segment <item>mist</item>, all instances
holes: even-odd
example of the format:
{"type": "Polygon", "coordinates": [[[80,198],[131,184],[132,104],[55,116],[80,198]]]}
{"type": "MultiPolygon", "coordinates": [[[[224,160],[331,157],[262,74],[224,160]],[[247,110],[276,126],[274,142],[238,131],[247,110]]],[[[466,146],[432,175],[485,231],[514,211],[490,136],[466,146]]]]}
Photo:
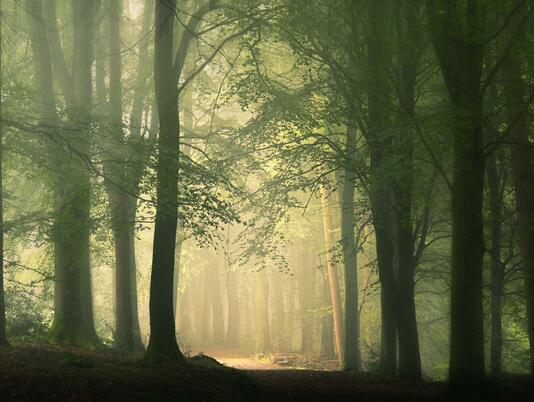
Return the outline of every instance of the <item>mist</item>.
{"type": "Polygon", "coordinates": [[[533,5],[527,1],[436,0],[3,0],[0,4],[1,51],[0,86],[0,257],[3,261],[0,290],[0,394],[11,400],[349,400],[363,394],[363,400],[447,400],[456,396],[506,400],[531,398],[534,363],[534,273],[533,66],[533,5]],[[50,389],[66,374],[72,381],[54,394],[50,389]],[[27,392],[23,378],[40,385],[27,392]]]}

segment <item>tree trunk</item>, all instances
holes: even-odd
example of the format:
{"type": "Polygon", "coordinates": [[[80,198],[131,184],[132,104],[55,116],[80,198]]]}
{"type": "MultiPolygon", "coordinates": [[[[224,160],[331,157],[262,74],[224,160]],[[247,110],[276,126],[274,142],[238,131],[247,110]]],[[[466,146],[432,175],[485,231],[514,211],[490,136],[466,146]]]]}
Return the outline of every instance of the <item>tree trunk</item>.
{"type": "MultiPolygon", "coordinates": [[[[336,356],[334,342],[334,333],[335,335],[333,313],[331,310],[323,313],[321,324],[321,338],[320,355],[325,359],[331,359],[336,356]]],[[[323,272],[322,278],[323,282],[323,305],[332,308],[330,293],[329,281],[326,274],[325,276],[323,272]]]]}
{"type": "Polygon", "coordinates": [[[396,14],[399,18],[398,23],[398,52],[400,61],[397,88],[401,127],[406,127],[396,137],[396,157],[398,172],[393,181],[392,187],[395,201],[397,231],[396,240],[398,260],[397,301],[397,310],[396,315],[398,335],[399,371],[399,377],[415,380],[420,380],[422,376],[415,302],[415,285],[414,230],[412,225],[414,152],[413,135],[413,120],[415,116],[415,90],[417,75],[418,56],[420,52],[418,48],[419,27],[418,22],[418,9],[416,3],[409,0],[405,2],[397,2],[398,9],[396,14]]]}
{"type": "Polygon", "coordinates": [[[534,172],[531,148],[529,140],[528,103],[525,99],[525,85],[522,78],[521,59],[517,49],[513,46],[505,63],[504,93],[505,97],[507,117],[509,124],[509,134],[507,139],[510,143],[512,175],[516,207],[519,225],[519,243],[526,298],[527,329],[530,347],[530,370],[534,375],[534,206],[534,172]]]}
{"type": "Polygon", "coordinates": [[[329,287],[328,293],[330,297],[330,303],[332,307],[332,317],[328,319],[326,324],[323,319],[323,325],[328,325],[328,322],[333,320],[333,325],[337,355],[340,362],[342,361],[343,351],[343,333],[342,314],[339,285],[338,274],[333,255],[332,248],[334,245],[332,234],[333,230],[331,220],[330,200],[326,189],[321,186],[321,204],[323,223],[325,249],[326,253],[326,259],[328,283],[329,287]]]}
{"type": "Polygon", "coordinates": [[[386,157],[391,147],[391,137],[387,127],[390,122],[389,110],[391,99],[391,89],[388,85],[388,80],[391,52],[388,46],[388,19],[384,17],[383,10],[387,10],[390,5],[387,0],[368,1],[369,9],[369,17],[368,66],[370,77],[368,100],[368,135],[367,140],[370,151],[370,168],[371,172],[370,197],[376,241],[376,250],[381,288],[381,313],[382,319],[380,360],[379,371],[385,375],[395,375],[397,370],[397,333],[395,311],[396,302],[395,298],[396,290],[394,267],[394,245],[392,235],[391,187],[387,175],[384,174],[386,157]]]}
{"type": "Polygon", "coordinates": [[[345,286],[344,299],[344,340],[342,364],[343,370],[359,370],[361,366],[359,343],[358,287],[357,264],[357,256],[355,244],[354,226],[355,214],[354,202],[355,184],[355,175],[353,163],[356,151],[356,128],[350,120],[347,128],[346,149],[346,155],[344,171],[342,178],[341,211],[341,236],[343,252],[343,273],[345,286]]]}
{"type": "Polygon", "coordinates": [[[496,151],[488,157],[486,170],[488,182],[488,192],[491,224],[490,228],[491,236],[490,258],[491,264],[491,329],[490,360],[490,369],[493,377],[497,377],[501,375],[502,371],[502,347],[503,341],[502,318],[502,303],[504,288],[504,266],[501,260],[502,222],[502,195],[501,188],[502,184],[498,170],[496,151]]]}
{"type": "Polygon", "coordinates": [[[237,273],[233,271],[228,271],[226,274],[226,284],[228,304],[228,313],[227,326],[226,345],[229,347],[234,348],[239,346],[239,334],[240,330],[239,309],[238,278],[237,273]]]}
{"type": "Polygon", "coordinates": [[[315,271],[311,257],[310,252],[302,247],[301,252],[302,259],[298,262],[300,263],[299,282],[299,300],[301,320],[301,353],[308,354],[312,352],[313,342],[313,329],[312,304],[314,296],[314,283],[315,271]]]}
{"type": "Polygon", "coordinates": [[[452,191],[452,233],[451,302],[451,326],[449,384],[452,392],[469,393],[481,392],[485,379],[482,292],[483,233],[482,207],[484,174],[484,163],[482,129],[483,124],[482,109],[481,75],[484,53],[482,44],[484,35],[484,7],[481,0],[468,1],[467,12],[460,11],[460,4],[450,4],[449,0],[428,2],[432,39],[452,103],[453,113],[452,127],[454,135],[454,167],[452,191]]]}
{"type": "MultiPolygon", "coordinates": [[[[8,345],[6,333],[6,319],[5,302],[4,279],[4,249],[3,242],[4,238],[3,201],[3,140],[2,101],[0,98],[0,346],[4,346],[8,345]]],[[[2,21],[0,21],[0,94],[2,89],[3,79],[2,69],[3,65],[3,59],[2,54],[3,50],[2,39],[2,21]]]]}
{"type": "Polygon", "coordinates": [[[255,354],[258,356],[266,355],[271,350],[269,310],[268,306],[269,294],[269,288],[266,273],[262,271],[255,273],[254,295],[255,303],[254,313],[255,317],[255,354]]]}
{"type": "Polygon", "coordinates": [[[178,96],[177,92],[178,78],[173,67],[174,42],[173,37],[176,0],[156,0],[155,46],[155,65],[154,76],[160,126],[158,144],[158,155],[156,167],[157,183],[157,202],[153,249],[153,255],[150,290],[150,321],[151,333],[146,357],[148,361],[155,363],[167,360],[185,363],[185,359],[180,350],[176,341],[174,313],[173,308],[174,260],[176,241],[177,219],[179,136],[178,96]]]}
{"type": "Polygon", "coordinates": [[[275,351],[280,352],[288,350],[287,349],[286,316],[283,295],[283,285],[285,278],[285,273],[277,272],[270,274],[273,305],[273,323],[272,327],[273,341],[273,347],[275,351]]]}
{"type": "Polygon", "coordinates": [[[130,287],[131,283],[130,274],[132,264],[130,260],[132,256],[129,230],[131,226],[129,222],[131,215],[129,208],[131,204],[126,189],[126,161],[123,154],[124,140],[122,117],[123,113],[122,102],[122,64],[120,30],[121,23],[122,1],[109,3],[107,8],[109,27],[109,63],[110,107],[112,126],[112,134],[109,140],[110,156],[104,166],[106,173],[107,191],[111,215],[111,226],[114,240],[115,256],[115,323],[115,343],[117,348],[121,350],[130,351],[134,349],[133,325],[130,287]]]}
{"type": "Polygon", "coordinates": [[[222,344],[225,338],[224,323],[224,319],[221,290],[221,277],[220,266],[215,261],[215,263],[209,272],[209,278],[211,297],[212,323],[212,332],[213,336],[212,340],[214,344],[222,344]]]}
{"type": "MultiPolygon", "coordinates": [[[[89,211],[88,174],[81,161],[73,161],[66,155],[61,147],[56,148],[50,140],[48,148],[52,164],[70,172],[69,177],[55,178],[53,186],[54,200],[54,222],[52,230],[52,237],[54,244],[55,277],[54,318],[51,333],[51,338],[53,342],[83,345],[94,345],[97,341],[92,314],[92,300],[89,267],[89,211]]],[[[42,103],[42,117],[47,127],[58,127],[58,121],[55,109],[51,56],[43,21],[41,0],[28,0],[27,5],[30,12],[30,32],[38,87],[42,103]]],[[[84,14],[84,23],[76,24],[74,44],[81,46],[74,55],[75,65],[79,70],[73,83],[77,96],[75,104],[70,105],[72,109],[79,108],[80,114],[79,128],[82,133],[87,134],[88,108],[90,104],[90,90],[87,98],[87,84],[85,72],[90,69],[92,62],[91,47],[80,39],[85,34],[90,41],[93,4],[81,11],[79,2],[74,2],[73,9],[74,20],[79,22],[84,14]]],[[[87,148],[80,144],[80,138],[73,138],[71,144],[81,155],[88,155],[87,148]]]]}

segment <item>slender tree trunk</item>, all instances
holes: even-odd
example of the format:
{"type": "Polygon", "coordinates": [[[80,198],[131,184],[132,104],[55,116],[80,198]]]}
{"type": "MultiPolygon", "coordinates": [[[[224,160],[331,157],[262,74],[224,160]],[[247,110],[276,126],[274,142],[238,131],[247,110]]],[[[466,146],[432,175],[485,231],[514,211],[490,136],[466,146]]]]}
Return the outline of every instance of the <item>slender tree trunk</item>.
{"type": "Polygon", "coordinates": [[[301,353],[308,354],[312,352],[313,340],[313,319],[311,315],[312,305],[314,294],[314,289],[312,285],[314,284],[315,270],[310,256],[310,252],[304,248],[301,248],[301,254],[299,278],[299,303],[301,319],[301,338],[300,336],[301,353]]]}
{"type": "Polygon", "coordinates": [[[129,222],[131,215],[129,208],[131,204],[126,189],[126,164],[123,147],[124,147],[122,95],[122,65],[120,32],[121,22],[122,0],[108,4],[107,10],[109,27],[109,74],[110,92],[109,90],[111,120],[113,124],[111,137],[108,145],[111,155],[105,163],[106,179],[106,185],[111,215],[111,226],[114,240],[115,256],[115,323],[115,342],[118,349],[129,351],[134,349],[131,296],[130,288],[131,284],[130,274],[132,253],[129,230],[131,226],[129,222]]]}
{"type": "MultiPolygon", "coordinates": [[[[321,186],[321,203],[325,246],[328,283],[329,287],[328,293],[330,297],[330,303],[332,307],[332,317],[336,348],[338,359],[342,362],[343,350],[343,333],[342,314],[339,285],[338,274],[334,260],[332,250],[334,243],[332,235],[333,230],[331,220],[330,200],[326,189],[321,186]]],[[[328,325],[329,318],[325,324],[323,321],[323,325],[328,325]]]]}
{"type": "Polygon", "coordinates": [[[296,323],[296,308],[295,304],[296,294],[296,280],[293,274],[289,279],[289,283],[287,307],[287,327],[288,345],[288,349],[292,352],[294,349],[294,331],[296,323]]]}
{"type": "Polygon", "coordinates": [[[210,284],[212,309],[212,321],[213,343],[216,344],[223,344],[225,337],[223,308],[221,290],[221,280],[222,276],[220,271],[220,267],[216,262],[212,268],[211,268],[209,273],[210,277],[210,284]]]}
{"type": "MultiPolygon", "coordinates": [[[[6,317],[5,302],[4,279],[4,248],[3,243],[4,238],[3,211],[3,131],[2,112],[3,108],[2,101],[0,98],[0,346],[4,346],[8,345],[6,333],[6,317]]],[[[3,15],[1,8],[1,0],[0,2],[0,94],[2,89],[3,79],[2,69],[3,67],[2,23],[3,15]]]]}
{"type": "MultiPolygon", "coordinates": [[[[336,357],[334,342],[334,336],[335,335],[333,314],[331,310],[327,312],[323,313],[321,324],[321,338],[320,355],[325,359],[330,359],[336,357]]],[[[323,302],[323,306],[332,307],[330,293],[329,281],[327,276],[323,271],[322,280],[323,284],[322,288],[323,294],[322,300],[323,302]]]]}
{"type": "Polygon", "coordinates": [[[283,295],[283,285],[285,273],[276,272],[269,275],[271,284],[273,307],[273,323],[272,327],[273,341],[273,347],[277,352],[281,352],[287,350],[286,325],[286,316],[283,295]]]}
{"type": "Polygon", "coordinates": [[[359,370],[361,366],[359,343],[358,287],[357,266],[357,256],[355,244],[354,226],[355,212],[354,204],[355,182],[355,175],[353,162],[356,157],[356,128],[351,120],[347,129],[345,168],[342,179],[341,210],[341,235],[343,251],[343,273],[345,286],[344,299],[344,340],[342,366],[344,370],[359,370]]]}
{"type": "Polygon", "coordinates": [[[490,229],[491,233],[490,263],[491,269],[491,330],[490,359],[490,367],[492,376],[497,377],[501,375],[502,371],[502,345],[503,341],[502,318],[502,303],[504,288],[504,267],[501,260],[502,222],[502,203],[501,180],[499,177],[496,154],[494,153],[488,157],[486,170],[488,182],[488,192],[491,221],[490,229]]]}
{"type": "Polygon", "coordinates": [[[529,142],[529,124],[528,103],[525,99],[525,85],[522,78],[521,59],[517,49],[513,47],[510,52],[505,64],[504,92],[506,104],[506,109],[509,126],[509,134],[507,139],[510,143],[512,175],[516,207],[519,225],[519,244],[524,281],[526,301],[527,329],[530,347],[530,371],[534,374],[534,206],[534,167],[531,146],[529,142]]]}
{"type": "MultiPolygon", "coordinates": [[[[153,21],[153,0],[146,0],[144,3],[144,15],[142,23],[140,38],[139,55],[133,101],[130,116],[130,136],[140,141],[142,129],[143,111],[149,108],[145,106],[148,90],[148,83],[151,72],[151,63],[149,59],[149,41],[145,39],[148,35],[153,21]]],[[[130,302],[132,310],[132,326],[133,340],[135,349],[139,350],[143,349],[139,319],[137,288],[137,276],[135,242],[135,229],[137,206],[137,196],[139,192],[139,186],[142,174],[144,170],[148,156],[143,155],[136,161],[138,168],[135,172],[131,173],[131,185],[133,189],[132,194],[128,195],[130,217],[128,221],[128,230],[130,246],[130,302]]],[[[152,112],[152,123],[148,129],[149,133],[148,142],[152,142],[156,131],[157,113],[153,107],[152,112]]]]}
{"type": "Polygon", "coordinates": [[[270,331],[269,308],[268,304],[269,296],[269,288],[266,273],[262,271],[258,271],[255,275],[254,293],[255,305],[255,354],[259,356],[267,354],[271,349],[270,331]]]}
{"type": "Polygon", "coordinates": [[[177,92],[178,78],[173,67],[174,42],[173,37],[176,0],[156,0],[155,46],[155,67],[154,74],[160,126],[158,144],[158,156],[156,168],[157,180],[157,202],[153,250],[153,257],[150,290],[150,321],[151,333],[146,357],[148,361],[156,363],[166,360],[185,362],[176,340],[174,312],[173,308],[174,260],[176,241],[177,219],[179,136],[178,96],[177,92]]]}
{"type": "Polygon", "coordinates": [[[210,325],[212,322],[211,316],[212,314],[212,303],[211,298],[212,298],[210,282],[210,276],[208,272],[207,268],[204,268],[202,275],[202,289],[203,293],[202,306],[202,323],[201,327],[202,341],[205,346],[211,340],[210,336],[212,335],[212,328],[210,325]]]}
{"type": "Polygon", "coordinates": [[[228,271],[226,274],[226,284],[228,304],[228,313],[227,326],[226,345],[229,347],[234,348],[239,346],[240,318],[239,320],[239,304],[238,281],[238,276],[236,272],[232,271],[228,271]]]}
{"type": "MultiPolygon", "coordinates": [[[[83,158],[89,158],[91,153],[90,144],[90,129],[92,94],[93,90],[92,86],[93,44],[96,9],[99,3],[95,0],[74,0],[72,7],[74,31],[72,81],[73,105],[71,119],[84,137],[76,139],[74,147],[83,158]]],[[[90,255],[90,211],[91,207],[90,196],[91,185],[89,172],[83,161],[79,161],[69,196],[71,197],[68,208],[71,209],[71,216],[79,234],[79,242],[75,247],[80,249],[74,255],[72,263],[79,266],[79,296],[81,300],[82,321],[85,334],[93,345],[98,342],[94,324],[90,255]]]]}

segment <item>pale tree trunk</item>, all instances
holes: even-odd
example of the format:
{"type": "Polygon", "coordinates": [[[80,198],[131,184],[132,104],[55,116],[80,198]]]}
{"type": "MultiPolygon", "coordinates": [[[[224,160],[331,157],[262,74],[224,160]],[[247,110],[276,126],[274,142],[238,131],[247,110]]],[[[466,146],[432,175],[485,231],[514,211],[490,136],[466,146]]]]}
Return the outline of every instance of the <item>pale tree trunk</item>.
{"type": "Polygon", "coordinates": [[[213,336],[212,340],[214,344],[223,344],[225,336],[223,308],[221,290],[221,282],[222,276],[220,270],[220,266],[216,261],[213,266],[209,271],[209,276],[211,299],[212,323],[212,332],[213,336]]]}
{"type": "Polygon", "coordinates": [[[283,291],[283,284],[285,280],[285,273],[276,272],[270,274],[271,289],[273,304],[273,322],[272,326],[273,342],[273,349],[280,352],[287,350],[286,315],[284,306],[283,291]]]}
{"type": "Polygon", "coordinates": [[[355,190],[355,181],[354,160],[356,156],[356,128],[351,118],[347,126],[346,140],[346,153],[344,171],[342,175],[341,208],[341,239],[343,250],[343,274],[345,286],[344,299],[344,339],[342,366],[344,370],[359,370],[361,366],[359,343],[358,285],[357,266],[357,254],[355,244],[354,224],[355,216],[354,200],[355,190]]]}
{"type": "Polygon", "coordinates": [[[255,353],[257,356],[266,355],[271,349],[271,342],[269,312],[269,308],[268,304],[269,298],[269,286],[265,271],[260,271],[255,274],[254,291],[255,341],[255,353]]]}
{"type": "MultiPolygon", "coordinates": [[[[59,167],[70,172],[68,178],[58,179],[53,186],[54,198],[54,221],[52,233],[54,244],[55,285],[54,308],[54,320],[51,332],[52,342],[82,345],[93,345],[98,342],[93,320],[89,252],[89,226],[90,212],[89,189],[90,185],[89,176],[82,160],[72,161],[66,156],[51,160],[59,167]]],[[[74,32],[74,43],[76,50],[73,55],[74,64],[73,85],[72,93],[64,87],[65,97],[68,103],[70,120],[77,130],[68,143],[83,157],[88,157],[89,153],[88,123],[90,118],[92,49],[91,42],[95,4],[91,1],[82,6],[79,1],[73,1],[73,20],[77,23],[74,32]]],[[[47,39],[48,33],[45,29],[41,1],[33,0],[26,3],[31,11],[30,26],[36,71],[36,76],[43,103],[42,115],[49,127],[58,127],[53,87],[52,60],[47,39]]],[[[58,155],[59,149],[48,148],[50,155],[58,155]]],[[[51,29],[52,36],[57,30],[51,29]]]]}
{"type": "Polygon", "coordinates": [[[238,273],[234,271],[228,271],[226,274],[226,284],[228,304],[227,332],[226,335],[226,345],[229,347],[234,348],[239,346],[240,318],[239,315],[239,304],[238,273]]]}
{"type": "MultiPolygon", "coordinates": [[[[326,260],[328,284],[328,293],[330,297],[330,302],[332,309],[332,316],[336,350],[337,355],[339,360],[342,361],[343,341],[343,331],[341,301],[339,286],[339,278],[333,255],[332,248],[334,244],[332,233],[333,231],[331,219],[330,198],[326,189],[321,186],[321,204],[323,223],[325,249],[326,253],[326,260]]],[[[323,325],[328,325],[329,318],[323,325]]]]}
{"type": "Polygon", "coordinates": [[[122,0],[107,4],[108,19],[109,47],[109,93],[110,103],[109,108],[112,122],[111,135],[108,142],[109,155],[104,165],[106,177],[106,187],[111,215],[111,226],[114,240],[115,256],[115,337],[116,347],[121,350],[130,351],[134,349],[134,343],[132,317],[130,268],[132,264],[130,260],[132,256],[129,230],[131,226],[129,222],[131,215],[129,208],[131,206],[128,194],[126,190],[128,186],[126,179],[127,172],[124,151],[122,92],[122,65],[120,32],[121,22],[122,0]]]}
{"type": "Polygon", "coordinates": [[[299,290],[299,302],[301,321],[300,352],[304,354],[308,354],[312,352],[313,340],[313,319],[311,315],[313,298],[314,298],[315,269],[313,265],[310,252],[302,246],[300,252],[301,258],[299,262],[299,276],[298,280],[299,290]]]}

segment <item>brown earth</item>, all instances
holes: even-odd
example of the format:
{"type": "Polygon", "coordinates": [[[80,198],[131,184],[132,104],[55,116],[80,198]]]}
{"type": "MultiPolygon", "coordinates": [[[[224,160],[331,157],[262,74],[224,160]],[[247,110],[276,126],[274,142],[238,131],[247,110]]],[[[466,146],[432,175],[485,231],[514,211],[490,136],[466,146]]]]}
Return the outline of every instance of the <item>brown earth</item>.
{"type": "Polygon", "coordinates": [[[241,370],[225,367],[206,356],[197,356],[190,359],[190,365],[186,367],[170,364],[156,367],[143,364],[139,356],[129,356],[107,351],[98,352],[45,345],[33,345],[0,349],[0,401],[251,401],[255,402],[272,401],[450,401],[534,401],[534,381],[528,376],[511,376],[497,385],[493,384],[484,398],[454,398],[448,395],[445,383],[419,382],[409,382],[385,378],[370,374],[312,370],[301,370],[264,366],[241,370]]]}

